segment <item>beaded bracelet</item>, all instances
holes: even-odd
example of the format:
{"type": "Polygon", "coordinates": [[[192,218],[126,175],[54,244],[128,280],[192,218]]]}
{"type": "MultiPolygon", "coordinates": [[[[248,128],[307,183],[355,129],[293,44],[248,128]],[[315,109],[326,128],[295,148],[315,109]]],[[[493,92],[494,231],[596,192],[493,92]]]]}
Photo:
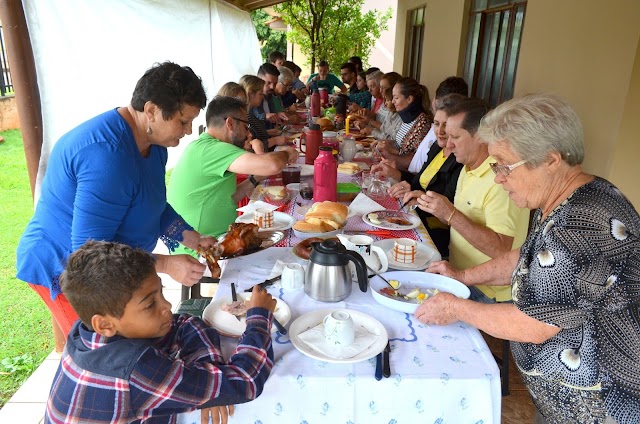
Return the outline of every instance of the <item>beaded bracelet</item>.
{"type": "Polygon", "coordinates": [[[457,210],[455,207],[454,207],[452,211],[447,220],[447,225],[450,226],[451,224],[451,219],[452,219],[454,215],[457,210]]]}

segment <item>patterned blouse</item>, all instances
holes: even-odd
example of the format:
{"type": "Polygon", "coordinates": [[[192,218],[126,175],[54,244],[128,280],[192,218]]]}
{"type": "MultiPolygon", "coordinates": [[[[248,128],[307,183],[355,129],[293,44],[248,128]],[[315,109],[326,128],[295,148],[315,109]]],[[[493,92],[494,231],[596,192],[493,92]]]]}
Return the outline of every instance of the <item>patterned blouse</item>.
{"type": "Polygon", "coordinates": [[[431,122],[430,121],[425,113],[421,113],[415,120],[409,123],[402,123],[396,134],[396,141],[399,151],[399,155],[406,155],[414,153],[428,132],[431,126],[431,122]]]}
{"type": "Polygon", "coordinates": [[[597,178],[578,189],[542,222],[540,209],[535,212],[532,231],[521,250],[519,263],[513,274],[512,291],[514,304],[526,314],[540,321],[561,328],[557,335],[540,344],[511,342],[513,353],[517,365],[539,411],[551,423],[603,423],[608,416],[620,423],[640,423],[640,239],[640,217],[632,205],[617,188],[605,180],[597,178]]]}

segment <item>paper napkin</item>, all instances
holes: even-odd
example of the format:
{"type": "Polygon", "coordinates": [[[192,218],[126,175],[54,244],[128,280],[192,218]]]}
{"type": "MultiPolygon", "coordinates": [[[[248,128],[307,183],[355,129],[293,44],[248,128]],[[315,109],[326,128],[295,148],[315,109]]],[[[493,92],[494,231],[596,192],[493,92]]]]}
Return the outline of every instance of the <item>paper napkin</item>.
{"type": "Polygon", "coordinates": [[[349,208],[350,212],[353,211],[352,213],[359,215],[365,215],[371,212],[381,210],[385,210],[385,207],[376,202],[364,194],[360,192],[353,201],[349,204],[349,208]]]}

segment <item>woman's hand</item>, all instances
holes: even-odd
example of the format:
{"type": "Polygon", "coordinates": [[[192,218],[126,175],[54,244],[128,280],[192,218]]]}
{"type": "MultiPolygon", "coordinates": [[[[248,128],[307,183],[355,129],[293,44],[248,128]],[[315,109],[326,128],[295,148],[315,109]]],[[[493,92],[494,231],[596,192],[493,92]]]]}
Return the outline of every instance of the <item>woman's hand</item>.
{"type": "Polygon", "coordinates": [[[446,325],[458,321],[458,318],[455,314],[453,304],[461,299],[452,294],[445,292],[440,292],[431,297],[418,307],[414,315],[422,323],[427,324],[446,325]]]}
{"type": "Polygon", "coordinates": [[[206,267],[190,255],[182,254],[177,255],[157,255],[156,268],[156,272],[165,273],[175,280],[188,287],[189,287],[197,283],[202,277],[206,267]]]}
{"type": "Polygon", "coordinates": [[[451,278],[461,282],[465,284],[465,270],[460,270],[454,267],[447,261],[436,261],[431,263],[425,272],[443,275],[451,278]]]}
{"type": "Polygon", "coordinates": [[[217,243],[217,239],[210,236],[202,236],[199,232],[192,230],[186,230],[182,232],[183,238],[181,242],[183,245],[193,250],[197,250],[201,246],[205,248],[213,247],[217,243]]]}
{"type": "Polygon", "coordinates": [[[389,194],[390,196],[398,199],[403,198],[406,194],[411,192],[411,185],[406,181],[401,181],[391,186],[389,190],[389,194]]]}
{"type": "Polygon", "coordinates": [[[379,163],[372,166],[370,172],[374,175],[377,171],[381,175],[396,180],[401,180],[401,172],[390,166],[388,162],[383,161],[379,163]]]}
{"type": "Polygon", "coordinates": [[[443,223],[447,224],[447,220],[451,215],[455,208],[448,198],[432,191],[427,191],[417,199],[418,207],[422,210],[430,214],[439,219],[443,223]]]}
{"type": "Polygon", "coordinates": [[[226,406],[219,406],[201,409],[201,424],[209,424],[209,417],[211,417],[212,424],[228,424],[228,416],[233,416],[234,412],[234,405],[230,405],[226,406]]]}
{"type": "Polygon", "coordinates": [[[359,105],[353,102],[352,102],[350,103],[349,104],[349,112],[352,113],[356,113],[363,108],[359,106],[359,105]]]}

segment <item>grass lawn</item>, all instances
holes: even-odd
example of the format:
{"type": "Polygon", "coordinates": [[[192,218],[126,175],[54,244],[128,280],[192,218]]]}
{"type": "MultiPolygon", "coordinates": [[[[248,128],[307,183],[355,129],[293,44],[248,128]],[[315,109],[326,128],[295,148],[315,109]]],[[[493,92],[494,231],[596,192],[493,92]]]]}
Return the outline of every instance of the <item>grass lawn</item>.
{"type": "Polygon", "coordinates": [[[53,349],[53,339],[49,312],[40,298],[24,283],[15,278],[16,249],[20,236],[33,213],[33,205],[20,130],[11,130],[0,133],[5,140],[0,146],[0,217],[2,224],[0,228],[0,309],[3,314],[0,325],[0,408],[4,405],[30,375],[53,349]]]}

